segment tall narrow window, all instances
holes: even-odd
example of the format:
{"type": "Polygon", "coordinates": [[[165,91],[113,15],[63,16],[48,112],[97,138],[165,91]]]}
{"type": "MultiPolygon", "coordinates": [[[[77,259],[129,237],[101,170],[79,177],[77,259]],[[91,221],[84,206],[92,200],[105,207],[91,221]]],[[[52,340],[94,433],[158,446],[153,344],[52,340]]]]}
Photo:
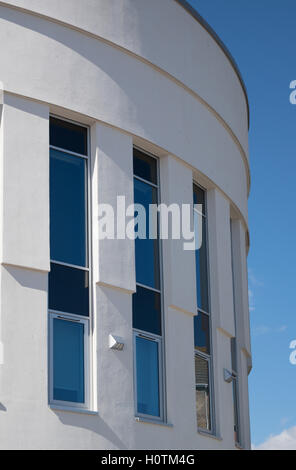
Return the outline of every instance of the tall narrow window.
{"type": "Polygon", "coordinates": [[[51,117],[50,122],[50,246],[51,268],[49,275],[49,288],[48,292],[49,312],[49,363],[50,403],[58,405],[65,405],[77,407],[89,407],[88,363],[89,359],[90,273],[89,265],[88,194],[88,129],[70,122],[51,117]]]}
{"type": "Polygon", "coordinates": [[[234,439],[236,443],[240,444],[241,440],[240,432],[239,399],[239,384],[238,363],[237,338],[236,340],[237,330],[237,323],[236,300],[236,292],[234,267],[233,238],[233,223],[231,219],[230,222],[231,244],[232,277],[233,285],[233,297],[234,315],[235,333],[235,337],[231,338],[231,352],[232,374],[233,379],[232,380],[233,404],[234,424],[234,439]]]}
{"type": "MultiPolygon", "coordinates": [[[[135,229],[138,235],[135,242],[137,291],[133,296],[133,320],[134,342],[134,356],[136,412],[137,416],[143,416],[163,420],[162,352],[163,346],[163,333],[161,299],[160,264],[160,257],[159,242],[157,234],[155,238],[149,238],[149,204],[157,204],[158,196],[157,160],[134,148],[134,202],[141,205],[145,208],[146,222],[144,229],[136,225],[135,229]]],[[[135,211],[136,217],[139,212],[136,206],[135,211]]]]}
{"type": "Polygon", "coordinates": [[[196,401],[197,424],[200,429],[208,431],[212,431],[212,410],[211,387],[211,337],[210,326],[211,322],[209,305],[208,284],[208,269],[207,240],[206,198],[205,191],[198,186],[194,184],[193,189],[193,196],[194,204],[198,204],[201,211],[194,209],[194,215],[195,235],[197,243],[197,248],[195,252],[196,262],[196,286],[198,313],[194,320],[195,369],[196,401]],[[202,234],[202,240],[198,240],[199,234],[202,234]]]}
{"type": "Polygon", "coordinates": [[[240,442],[239,416],[239,402],[238,383],[237,360],[237,351],[236,338],[231,338],[231,350],[232,372],[232,382],[233,402],[234,424],[234,439],[236,443],[240,442]]]}

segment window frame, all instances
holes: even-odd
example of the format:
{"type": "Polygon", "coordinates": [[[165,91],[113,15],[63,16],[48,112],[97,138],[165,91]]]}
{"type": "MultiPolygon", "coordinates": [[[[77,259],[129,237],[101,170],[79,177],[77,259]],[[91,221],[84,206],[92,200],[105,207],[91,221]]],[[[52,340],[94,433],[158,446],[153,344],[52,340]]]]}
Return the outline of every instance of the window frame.
{"type": "MultiPolygon", "coordinates": [[[[163,252],[162,241],[160,238],[160,228],[159,224],[160,218],[159,212],[157,212],[157,233],[159,264],[159,289],[145,285],[136,281],[136,287],[138,286],[143,288],[160,294],[161,318],[161,336],[156,334],[133,328],[133,369],[134,391],[134,403],[135,417],[144,420],[153,421],[161,423],[167,423],[166,381],[165,343],[165,326],[164,303],[164,292],[163,269],[163,252]],[[160,416],[155,416],[139,413],[137,407],[137,394],[136,371],[136,337],[140,335],[151,340],[158,341],[159,345],[158,361],[159,365],[159,396],[160,416]]],[[[157,206],[159,204],[161,199],[160,182],[160,165],[159,158],[147,151],[133,144],[133,150],[135,149],[156,161],[156,167],[157,175],[156,184],[136,175],[133,169],[133,181],[136,179],[151,186],[156,189],[157,206]]]]}
{"type": "Polygon", "coordinates": [[[237,372],[233,370],[232,371],[232,387],[235,388],[235,397],[234,395],[234,391],[232,388],[233,401],[234,423],[234,429],[235,443],[239,445],[241,444],[241,430],[240,421],[239,392],[239,377],[237,372]]]}
{"type": "Polygon", "coordinates": [[[56,406],[65,409],[87,410],[91,411],[94,407],[93,380],[93,375],[91,372],[93,369],[93,342],[92,340],[94,323],[93,314],[93,273],[92,262],[93,258],[92,253],[92,212],[91,181],[91,150],[90,127],[87,125],[64,117],[56,114],[50,113],[49,118],[49,127],[50,125],[50,118],[54,118],[71,123],[80,127],[84,127],[87,131],[87,154],[82,154],[49,144],[49,162],[51,149],[62,152],[68,155],[81,158],[86,161],[86,205],[85,209],[86,229],[86,266],[75,265],[50,259],[50,263],[52,263],[88,272],[89,288],[89,312],[88,316],[84,316],[72,313],[50,309],[48,308],[48,400],[49,406],[55,407],[56,406]],[[85,398],[84,403],[79,403],[68,401],[53,400],[53,319],[57,316],[64,317],[66,321],[75,320],[85,324],[84,331],[84,369],[85,391],[85,398]]]}
{"type": "Polygon", "coordinates": [[[162,337],[139,330],[133,329],[133,346],[134,380],[135,414],[136,418],[137,417],[145,419],[155,420],[163,422],[164,418],[164,404],[163,381],[163,363],[162,359],[163,351],[163,344],[162,337]],[[159,416],[151,415],[138,412],[137,387],[137,371],[136,348],[136,342],[137,336],[141,338],[158,343],[158,375],[159,391],[158,389],[159,397],[159,416]]]}
{"type": "Polygon", "coordinates": [[[90,395],[89,391],[90,385],[89,381],[90,372],[89,367],[90,345],[89,322],[88,318],[83,318],[77,315],[72,315],[61,313],[54,313],[50,311],[49,314],[49,386],[49,400],[51,405],[61,406],[65,408],[70,407],[80,409],[90,409],[90,395]],[[72,402],[68,401],[56,400],[53,397],[53,384],[54,386],[53,373],[54,368],[53,365],[53,322],[56,317],[59,320],[84,324],[84,395],[85,399],[83,403],[72,402]]]}
{"type": "MultiPolygon", "coordinates": [[[[209,401],[209,413],[210,426],[211,424],[210,430],[205,429],[197,426],[198,431],[203,433],[207,433],[211,435],[215,433],[213,431],[214,425],[213,420],[212,399],[212,361],[211,356],[195,351],[194,358],[197,356],[206,361],[208,365],[208,373],[209,401]]],[[[195,391],[197,391],[198,386],[195,380],[195,391]]],[[[196,411],[196,419],[197,417],[197,409],[196,411]]]]}
{"type": "MultiPolygon", "coordinates": [[[[209,251],[208,220],[208,206],[207,202],[208,194],[208,190],[194,180],[193,181],[193,194],[194,192],[194,186],[200,189],[204,192],[204,206],[202,212],[199,211],[193,208],[198,215],[202,217],[202,220],[205,225],[206,247],[206,257],[207,279],[207,289],[208,297],[207,301],[208,307],[208,311],[206,311],[197,305],[197,315],[201,313],[208,316],[209,320],[209,337],[210,355],[196,349],[194,343],[194,369],[195,367],[195,355],[200,357],[208,362],[209,379],[210,421],[211,425],[210,429],[206,429],[199,427],[197,421],[197,432],[204,433],[211,435],[216,435],[215,405],[214,390],[214,379],[213,348],[213,343],[211,307],[211,297],[210,266],[209,251]]],[[[195,382],[195,392],[197,385],[195,380],[195,382]]],[[[196,411],[196,421],[197,419],[197,409],[196,411]]],[[[197,297],[197,291],[196,293],[196,299],[197,297]]],[[[193,205],[194,207],[194,200],[193,205]]]]}

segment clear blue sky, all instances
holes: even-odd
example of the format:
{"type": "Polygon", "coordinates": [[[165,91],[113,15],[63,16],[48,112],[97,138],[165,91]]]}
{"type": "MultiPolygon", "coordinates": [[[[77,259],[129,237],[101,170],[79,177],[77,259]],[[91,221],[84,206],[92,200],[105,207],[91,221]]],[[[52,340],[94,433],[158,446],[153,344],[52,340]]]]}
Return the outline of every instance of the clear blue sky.
{"type": "Polygon", "coordinates": [[[296,286],[296,219],[295,215],[296,175],[296,107],[289,103],[289,83],[296,78],[296,0],[190,0],[190,2],[215,30],[232,53],[240,69],[248,91],[251,115],[250,137],[251,191],[249,202],[249,214],[251,245],[248,262],[251,316],[253,367],[249,380],[250,394],[252,442],[257,445],[263,442],[272,434],[276,435],[296,424],[296,402],[295,398],[296,368],[289,363],[289,345],[291,340],[296,338],[296,302],[295,298],[296,286]]]}

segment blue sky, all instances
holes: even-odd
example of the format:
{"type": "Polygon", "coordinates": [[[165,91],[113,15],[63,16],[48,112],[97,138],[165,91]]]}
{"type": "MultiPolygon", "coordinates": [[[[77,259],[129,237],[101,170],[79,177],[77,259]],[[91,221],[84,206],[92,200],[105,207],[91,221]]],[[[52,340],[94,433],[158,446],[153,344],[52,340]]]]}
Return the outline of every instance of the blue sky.
{"type": "Polygon", "coordinates": [[[296,366],[289,363],[289,345],[291,340],[296,339],[296,324],[295,320],[296,306],[295,294],[296,288],[296,219],[295,215],[296,175],[296,106],[289,103],[289,83],[296,78],[296,55],[295,51],[296,29],[296,0],[190,0],[190,2],[215,30],[232,53],[240,69],[248,91],[251,115],[250,135],[251,191],[249,202],[249,217],[251,240],[251,247],[248,260],[249,270],[250,308],[252,338],[253,370],[249,379],[252,443],[257,446],[268,440],[271,435],[287,436],[296,423],[295,387],[296,383],[296,366]]]}

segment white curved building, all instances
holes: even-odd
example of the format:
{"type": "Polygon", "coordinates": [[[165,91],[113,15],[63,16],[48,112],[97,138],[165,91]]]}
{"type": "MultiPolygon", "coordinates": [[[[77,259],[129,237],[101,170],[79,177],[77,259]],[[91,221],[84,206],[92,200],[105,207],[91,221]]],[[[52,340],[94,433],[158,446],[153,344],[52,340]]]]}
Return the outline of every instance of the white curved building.
{"type": "Polygon", "coordinates": [[[0,130],[1,183],[0,188],[0,449],[233,449],[250,447],[248,376],[251,365],[246,258],[249,238],[247,204],[250,182],[248,154],[248,100],[237,66],[217,36],[184,0],[7,0],[0,4],[0,130]],[[133,240],[118,236],[113,240],[99,238],[99,203],[116,205],[118,196],[124,196],[127,207],[130,203],[202,204],[203,245],[197,252],[183,250],[183,240],[133,240]],[[111,349],[110,335],[115,336],[116,345],[124,349],[111,349]]]}

